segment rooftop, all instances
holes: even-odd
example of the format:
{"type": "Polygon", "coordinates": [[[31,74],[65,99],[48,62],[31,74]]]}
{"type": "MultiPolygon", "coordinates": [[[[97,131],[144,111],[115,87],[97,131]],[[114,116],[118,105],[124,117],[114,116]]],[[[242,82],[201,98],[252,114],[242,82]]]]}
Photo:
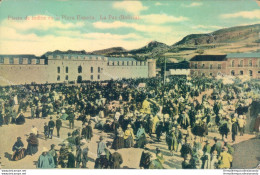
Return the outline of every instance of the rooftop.
{"type": "Polygon", "coordinates": [[[35,58],[40,58],[35,56],[36,55],[26,55],[20,54],[22,55],[0,55],[0,58],[26,58],[30,59],[35,58]]]}
{"type": "Polygon", "coordinates": [[[260,52],[255,52],[257,53],[233,53],[227,54],[227,58],[260,58],[260,52]]]}
{"type": "MultiPolygon", "coordinates": [[[[185,61],[181,61],[183,62],[175,63],[166,63],[166,71],[169,71],[171,69],[189,69],[189,62],[185,61]]],[[[163,70],[163,65],[162,68],[163,70]]]]}
{"type": "Polygon", "coordinates": [[[226,59],[226,55],[198,55],[194,56],[194,57],[189,60],[191,61],[224,61],[226,59]]]}
{"type": "Polygon", "coordinates": [[[108,61],[137,61],[133,58],[131,58],[123,57],[124,58],[118,57],[108,57],[108,61]]]}

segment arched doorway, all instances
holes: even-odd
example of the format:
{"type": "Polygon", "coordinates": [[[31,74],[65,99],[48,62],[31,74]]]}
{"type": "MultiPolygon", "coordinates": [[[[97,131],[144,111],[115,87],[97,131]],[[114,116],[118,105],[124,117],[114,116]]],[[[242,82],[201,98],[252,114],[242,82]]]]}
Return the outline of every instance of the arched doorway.
{"type": "Polygon", "coordinates": [[[77,81],[77,83],[82,83],[82,76],[78,76],[77,81]]]}

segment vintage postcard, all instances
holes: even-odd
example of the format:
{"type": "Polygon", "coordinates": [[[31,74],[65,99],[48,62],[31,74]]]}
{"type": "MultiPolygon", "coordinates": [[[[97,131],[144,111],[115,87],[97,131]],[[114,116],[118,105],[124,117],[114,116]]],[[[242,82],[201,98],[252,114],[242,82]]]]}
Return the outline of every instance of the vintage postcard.
{"type": "Polygon", "coordinates": [[[227,0],[223,1],[209,0],[174,0],[170,1],[126,0],[119,1],[67,0],[1,0],[0,5],[0,167],[3,173],[23,173],[22,169],[82,169],[206,169],[256,169],[250,173],[258,173],[260,159],[260,28],[260,0],[227,0]]]}

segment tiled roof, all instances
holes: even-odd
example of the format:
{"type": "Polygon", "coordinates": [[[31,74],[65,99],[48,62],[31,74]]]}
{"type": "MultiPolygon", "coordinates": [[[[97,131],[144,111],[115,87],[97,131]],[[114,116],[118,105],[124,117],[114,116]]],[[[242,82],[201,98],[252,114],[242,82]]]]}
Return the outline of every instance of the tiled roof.
{"type": "Polygon", "coordinates": [[[226,55],[198,55],[194,56],[194,57],[189,60],[191,61],[224,61],[226,59],[226,55]]]}
{"type": "Polygon", "coordinates": [[[260,58],[260,52],[255,52],[257,53],[233,53],[227,54],[227,58],[260,58]]]}

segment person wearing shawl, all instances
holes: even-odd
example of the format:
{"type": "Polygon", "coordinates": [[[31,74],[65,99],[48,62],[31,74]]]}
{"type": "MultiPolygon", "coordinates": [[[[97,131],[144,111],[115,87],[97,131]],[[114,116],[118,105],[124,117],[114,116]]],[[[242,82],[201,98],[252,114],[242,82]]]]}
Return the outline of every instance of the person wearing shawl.
{"type": "Polygon", "coordinates": [[[222,169],[228,169],[232,167],[232,163],[233,159],[232,155],[228,153],[228,149],[227,147],[223,147],[223,151],[220,155],[218,159],[219,159],[220,163],[219,168],[222,169]]]}
{"type": "Polygon", "coordinates": [[[116,150],[119,149],[124,148],[124,133],[121,127],[120,126],[117,130],[116,136],[112,144],[112,148],[116,150]]]}
{"type": "Polygon", "coordinates": [[[204,155],[203,158],[203,168],[205,169],[209,169],[210,167],[211,153],[210,155],[211,148],[210,144],[208,143],[210,143],[208,139],[206,142],[206,144],[203,148],[204,155]]]}
{"type": "Polygon", "coordinates": [[[124,162],[123,161],[121,154],[117,152],[114,152],[111,156],[110,164],[111,162],[110,168],[113,169],[120,169],[120,165],[124,162]]]}
{"type": "Polygon", "coordinates": [[[137,132],[136,137],[136,147],[139,148],[144,148],[147,143],[145,130],[141,124],[140,127],[137,132]]]}
{"type": "Polygon", "coordinates": [[[25,158],[25,149],[23,148],[24,146],[23,142],[21,141],[21,137],[17,137],[17,141],[15,143],[12,148],[13,154],[11,160],[16,161],[22,159],[24,156],[25,158]]]}
{"type": "Polygon", "coordinates": [[[150,114],[151,114],[150,102],[146,99],[145,99],[142,104],[142,107],[140,111],[141,113],[150,114]]]}
{"type": "Polygon", "coordinates": [[[86,141],[90,141],[93,136],[93,134],[92,127],[87,123],[85,123],[85,128],[83,128],[81,133],[82,137],[86,139],[86,141]]]}
{"type": "Polygon", "coordinates": [[[126,129],[124,134],[125,148],[130,148],[134,146],[134,141],[135,137],[133,133],[133,129],[132,129],[130,124],[128,124],[127,129],[126,129]]]}
{"type": "Polygon", "coordinates": [[[168,150],[169,149],[172,156],[173,156],[173,151],[177,151],[177,146],[178,142],[176,137],[175,134],[175,128],[173,127],[169,133],[170,134],[166,135],[166,142],[168,146],[168,150]]]}
{"type": "Polygon", "coordinates": [[[51,148],[48,153],[53,157],[55,166],[57,169],[58,163],[57,159],[58,155],[55,149],[55,144],[53,144],[52,143],[51,148]]]}
{"type": "Polygon", "coordinates": [[[23,112],[21,112],[16,119],[15,122],[17,125],[21,125],[25,123],[25,118],[23,112]]]}
{"type": "Polygon", "coordinates": [[[48,153],[48,149],[44,147],[43,150],[43,151],[38,160],[37,167],[37,168],[48,169],[55,168],[55,165],[53,157],[48,153]]]}
{"type": "Polygon", "coordinates": [[[26,152],[27,152],[27,155],[32,155],[38,152],[38,147],[39,143],[38,139],[36,135],[32,133],[30,133],[29,138],[27,140],[28,144],[26,152]]]}

